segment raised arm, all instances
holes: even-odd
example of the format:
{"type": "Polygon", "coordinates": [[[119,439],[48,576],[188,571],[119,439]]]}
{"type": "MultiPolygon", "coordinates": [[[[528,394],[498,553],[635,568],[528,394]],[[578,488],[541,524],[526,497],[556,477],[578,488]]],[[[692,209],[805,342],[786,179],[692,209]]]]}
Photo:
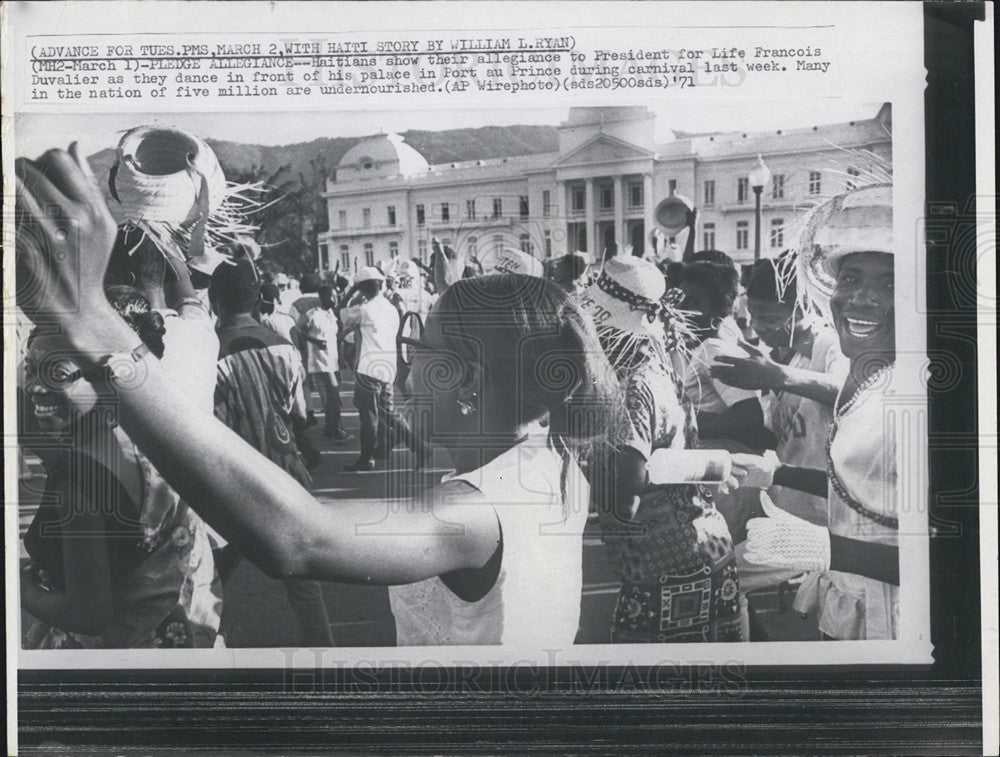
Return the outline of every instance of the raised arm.
{"type": "Polygon", "coordinates": [[[106,302],[101,285],[115,235],[115,224],[83,159],[73,152],[51,151],[37,162],[17,160],[17,191],[19,207],[18,274],[45,280],[47,287],[26,289],[23,298],[27,313],[60,323],[69,347],[95,366],[111,355],[110,365],[125,365],[132,376],[113,380],[119,400],[121,425],[189,505],[268,574],[378,583],[410,582],[462,568],[479,568],[489,560],[498,543],[498,526],[492,507],[435,499],[393,513],[386,502],[340,508],[323,507],[285,471],[265,458],[222,423],[192,406],[157,361],[148,354],[133,365],[129,354],[140,346],[137,337],[106,302]]]}
{"type": "Polygon", "coordinates": [[[186,263],[176,256],[167,254],[166,259],[173,275],[173,279],[168,296],[168,304],[182,315],[186,315],[185,311],[190,308],[195,308],[200,312],[207,313],[197,294],[192,282],[186,263]]]}
{"type": "Polygon", "coordinates": [[[721,355],[715,356],[715,361],[709,368],[711,377],[731,386],[743,389],[780,392],[784,391],[813,400],[828,407],[833,407],[842,381],[829,374],[790,367],[771,360],[760,351],[749,345],[742,345],[750,356],[746,358],[721,355]]]}

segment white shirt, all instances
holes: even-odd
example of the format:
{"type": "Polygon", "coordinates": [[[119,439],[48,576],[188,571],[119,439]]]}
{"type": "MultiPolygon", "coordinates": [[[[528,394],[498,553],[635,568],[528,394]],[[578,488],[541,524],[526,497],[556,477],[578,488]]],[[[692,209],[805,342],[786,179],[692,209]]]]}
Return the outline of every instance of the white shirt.
{"type": "Polygon", "coordinates": [[[358,306],[346,308],[341,311],[341,321],[345,330],[360,329],[359,356],[356,372],[392,385],[396,376],[396,338],[400,322],[398,310],[381,294],[358,306]]]}
{"type": "Polygon", "coordinates": [[[720,338],[712,337],[703,341],[692,353],[686,373],[684,392],[698,412],[721,413],[742,400],[761,397],[759,392],[732,387],[710,376],[709,368],[715,361],[715,357],[721,355],[744,358],[748,357],[747,353],[735,343],[720,338]]]}
{"type": "MultiPolygon", "coordinates": [[[[401,309],[404,315],[413,312],[418,314],[422,321],[426,322],[427,316],[431,308],[437,299],[437,295],[428,292],[420,286],[416,286],[408,288],[397,290],[401,309]]],[[[402,336],[412,336],[411,328],[408,324],[402,336]]]]}
{"type": "MultiPolygon", "coordinates": [[[[833,408],[788,392],[780,392],[769,396],[765,404],[765,424],[777,439],[776,453],[783,463],[794,466],[824,470],[826,466],[826,441],[833,418],[833,408]]],[[[788,363],[789,367],[827,374],[842,386],[849,370],[849,361],[841,352],[837,332],[825,326],[816,333],[810,357],[796,352],[788,363]]],[[[776,486],[769,490],[770,497],[779,507],[819,525],[826,525],[828,509],[827,498],[809,495],[793,489],[776,486]]]]}
{"type": "MultiPolygon", "coordinates": [[[[841,418],[830,452],[836,473],[852,498],[868,509],[884,515],[897,516],[900,484],[897,472],[896,447],[896,424],[890,417],[887,423],[886,406],[897,400],[893,398],[898,392],[891,368],[877,385],[860,393],[854,404],[841,418]]],[[[836,639],[894,639],[898,637],[899,587],[859,575],[831,570],[821,574],[812,573],[803,584],[796,598],[795,607],[801,612],[816,608],[819,630],[836,639]]],[[[830,485],[829,529],[832,534],[852,539],[895,546],[899,545],[899,531],[876,522],[850,508],[830,485]]]]}
{"type": "Polygon", "coordinates": [[[307,341],[306,369],[308,373],[325,373],[332,374],[339,369],[337,342],[339,328],[336,315],[332,310],[316,307],[308,311],[301,319],[303,331],[306,336],[326,341],[326,348],[321,348],[311,341],[307,341]]]}
{"type": "Polygon", "coordinates": [[[171,309],[157,310],[164,318],[165,333],[163,338],[164,352],[160,362],[164,369],[201,410],[210,414],[214,413],[214,396],[217,377],[217,364],[220,345],[212,318],[207,311],[195,306],[184,306],[183,314],[171,309]]]}
{"type": "Polygon", "coordinates": [[[503,546],[499,573],[493,588],[479,601],[467,602],[457,596],[437,577],[411,584],[389,587],[390,606],[396,619],[397,646],[448,645],[514,645],[536,652],[543,648],[564,648],[574,643],[579,624],[582,583],[582,549],[589,502],[589,485],[575,462],[570,462],[564,495],[561,485],[562,457],[543,440],[529,439],[468,474],[444,477],[464,481],[480,490],[494,508],[502,530],[503,546]]]}
{"type": "Polygon", "coordinates": [[[722,319],[718,332],[718,338],[726,342],[736,345],[744,338],[744,336],[734,316],[730,315],[722,319]]]}
{"type": "Polygon", "coordinates": [[[296,327],[295,319],[290,315],[277,310],[269,314],[261,314],[260,319],[261,325],[271,330],[290,342],[295,343],[292,337],[292,329],[296,327]]]}

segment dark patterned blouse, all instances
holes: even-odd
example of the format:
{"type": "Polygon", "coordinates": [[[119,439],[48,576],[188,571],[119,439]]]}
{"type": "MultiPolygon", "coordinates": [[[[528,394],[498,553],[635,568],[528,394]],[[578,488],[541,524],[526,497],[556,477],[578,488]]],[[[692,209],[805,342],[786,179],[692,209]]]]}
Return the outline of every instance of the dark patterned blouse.
{"type": "MultiPolygon", "coordinates": [[[[699,641],[739,641],[741,632],[738,580],[731,538],[725,520],[713,505],[709,490],[692,484],[650,485],[642,492],[634,520],[616,529],[604,524],[604,538],[610,560],[623,582],[612,626],[612,637],[614,642],[699,641]]],[[[619,376],[624,390],[628,417],[627,432],[619,437],[618,445],[631,447],[648,459],[655,448],[696,449],[697,431],[694,408],[684,398],[683,387],[673,371],[650,350],[619,376]]]]}

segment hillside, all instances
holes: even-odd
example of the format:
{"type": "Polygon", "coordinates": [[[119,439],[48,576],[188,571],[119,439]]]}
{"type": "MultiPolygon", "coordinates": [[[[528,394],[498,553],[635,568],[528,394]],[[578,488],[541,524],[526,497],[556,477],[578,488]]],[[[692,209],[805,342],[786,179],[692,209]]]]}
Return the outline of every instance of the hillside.
{"type": "MultiPolygon", "coordinates": [[[[525,155],[558,150],[557,129],[550,126],[509,126],[439,131],[407,131],[402,134],[408,144],[421,153],[431,164],[492,158],[510,155],[525,155]]],[[[318,160],[331,171],[346,151],[366,137],[319,138],[309,142],[275,146],[244,144],[226,141],[208,140],[215,151],[226,174],[230,178],[256,169],[266,177],[284,166],[289,166],[289,177],[311,176],[311,161],[318,160]]],[[[114,149],[109,148],[91,155],[89,159],[97,177],[107,176],[114,159],[114,149]]]]}

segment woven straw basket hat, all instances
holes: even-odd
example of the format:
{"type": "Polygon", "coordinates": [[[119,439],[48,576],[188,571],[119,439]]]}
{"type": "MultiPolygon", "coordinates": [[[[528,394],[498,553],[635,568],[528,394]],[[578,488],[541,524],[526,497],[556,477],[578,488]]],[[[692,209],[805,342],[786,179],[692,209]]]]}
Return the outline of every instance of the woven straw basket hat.
{"type": "Polygon", "coordinates": [[[180,225],[193,222],[217,209],[225,199],[227,188],[225,176],[212,149],[199,137],[178,129],[143,126],[128,131],[120,141],[117,150],[117,162],[110,175],[110,186],[112,193],[121,205],[127,220],[131,222],[149,221],[180,225]]]}

